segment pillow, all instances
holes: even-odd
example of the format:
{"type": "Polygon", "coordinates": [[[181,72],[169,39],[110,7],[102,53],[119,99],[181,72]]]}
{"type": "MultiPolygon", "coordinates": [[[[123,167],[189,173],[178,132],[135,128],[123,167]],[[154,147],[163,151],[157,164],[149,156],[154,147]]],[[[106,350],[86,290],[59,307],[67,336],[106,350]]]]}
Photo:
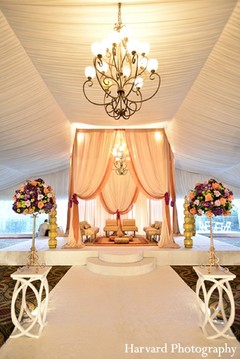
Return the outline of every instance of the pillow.
{"type": "Polygon", "coordinates": [[[161,229],[162,224],[163,223],[159,221],[155,221],[154,226],[155,229],[161,229]]]}
{"type": "Polygon", "coordinates": [[[80,224],[80,229],[87,229],[91,227],[88,223],[87,221],[81,221],[80,224]]]}

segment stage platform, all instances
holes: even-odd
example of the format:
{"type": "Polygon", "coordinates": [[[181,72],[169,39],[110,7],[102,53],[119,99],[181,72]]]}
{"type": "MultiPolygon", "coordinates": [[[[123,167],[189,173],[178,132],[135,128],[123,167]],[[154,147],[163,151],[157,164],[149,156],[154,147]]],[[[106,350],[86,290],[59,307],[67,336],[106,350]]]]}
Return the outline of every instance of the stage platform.
{"type": "MultiPolygon", "coordinates": [[[[157,265],[197,265],[208,264],[208,253],[210,242],[208,237],[202,235],[193,236],[193,248],[189,249],[184,247],[184,236],[178,236],[174,237],[176,243],[180,245],[180,248],[160,248],[156,245],[152,246],[133,246],[113,244],[113,246],[86,246],[82,248],[74,248],[66,249],[62,246],[67,243],[67,237],[61,237],[57,238],[58,244],[56,249],[49,249],[48,244],[48,238],[37,238],[36,243],[37,252],[39,259],[39,264],[52,265],[86,265],[87,258],[92,257],[98,257],[100,251],[109,252],[121,252],[129,253],[138,251],[143,252],[145,258],[150,257],[156,258],[157,265]]],[[[31,238],[26,239],[22,238],[18,240],[8,239],[4,239],[4,248],[0,249],[0,265],[25,265],[27,260],[31,245],[31,238]]],[[[221,241],[215,240],[214,242],[216,253],[220,260],[220,265],[240,265],[240,247],[235,246],[221,241]]]]}

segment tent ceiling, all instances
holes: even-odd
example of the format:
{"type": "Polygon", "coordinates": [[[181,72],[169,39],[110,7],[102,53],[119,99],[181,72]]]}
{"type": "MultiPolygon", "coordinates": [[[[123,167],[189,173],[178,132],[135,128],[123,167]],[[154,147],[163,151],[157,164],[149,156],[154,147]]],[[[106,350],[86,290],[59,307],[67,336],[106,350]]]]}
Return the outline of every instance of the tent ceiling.
{"type": "MultiPolygon", "coordinates": [[[[139,113],[128,120],[115,121],[107,116],[102,107],[92,105],[83,97],[82,86],[84,79],[84,67],[92,64],[91,43],[103,39],[112,29],[117,20],[117,3],[107,1],[53,0],[0,0],[0,189],[4,189],[34,175],[55,172],[68,167],[74,129],[73,124],[95,126],[126,127],[164,127],[174,152],[178,169],[213,176],[234,186],[240,187],[240,36],[240,1],[234,0],[176,0],[122,1],[122,20],[132,31],[132,36],[141,41],[147,41],[151,44],[150,56],[158,59],[162,85],[157,95],[143,106],[139,113]]],[[[98,90],[94,97],[101,101],[101,94],[98,90]]],[[[146,87],[146,92],[152,88],[146,87]]]]}

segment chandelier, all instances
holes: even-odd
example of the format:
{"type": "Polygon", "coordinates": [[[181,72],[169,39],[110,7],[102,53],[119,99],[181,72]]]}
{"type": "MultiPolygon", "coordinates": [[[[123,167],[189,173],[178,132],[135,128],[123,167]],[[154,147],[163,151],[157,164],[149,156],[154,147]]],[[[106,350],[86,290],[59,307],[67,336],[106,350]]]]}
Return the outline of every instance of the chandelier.
{"type": "Polygon", "coordinates": [[[113,164],[113,169],[117,175],[126,175],[128,171],[127,162],[128,159],[129,161],[128,151],[126,147],[126,143],[122,143],[122,140],[120,143],[116,143],[112,151],[112,154],[115,158],[115,160],[113,164]]]}
{"type": "Polygon", "coordinates": [[[118,21],[109,37],[101,42],[97,42],[93,43],[91,48],[94,55],[93,63],[93,67],[90,66],[85,68],[85,75],[87,78],[83,85],[83,91],[84,95],[89,102],[95,105],[104,106],[105,110],[108,115],[116,120],[123,119],[128,120],[134,114],[141,109],[142,103],[153,98],[160,88],[161,81],[161,77],[156,71],[158,67],[158,63],[156,59],[148,59],[147,55],[150,48],[149,44],[145,42],[141,43],[129,40],[126,27],[122,24],[121,15],[121,3],[118,3],[118,21]],[[95,102],[88,97],[87,93],[88,89],[93,87],[94,83],[93,80],[95,76],[98,84],[103,91],[103,99],[102,103],[95,102]],[[141,90],[145,80],[155,81],[156,86],[154,92],[149,96],[144,98],[141,90]]]}

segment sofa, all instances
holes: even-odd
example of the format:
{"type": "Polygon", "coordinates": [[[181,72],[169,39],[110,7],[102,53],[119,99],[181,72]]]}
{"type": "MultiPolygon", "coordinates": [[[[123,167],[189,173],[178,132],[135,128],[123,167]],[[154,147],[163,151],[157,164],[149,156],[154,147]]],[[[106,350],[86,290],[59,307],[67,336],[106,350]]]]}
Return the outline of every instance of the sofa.
{"type": "Polygon", "coordinates": [[[110,234],[110,232],[114,232],[113,233],[118,231],[118,220],[116,219],[107,219],[105,225],[105,227],[103,229],[105,232],[107,238],[110,234]]]}
{"type": "Polygon", "coordinates": [[[162,222],[160,221],[155,221],[154,223],[147,227],[144,227],[143,229],[146,233],[146,239],[151,242],[154,241],[158,242],[160,239],[162,224],[162,222]]]}
{"type": "Polygon", "coordinates": [[[95,242],[97,234],[99,232],[99,228],[97,227],[93,227],[86,221],[81,221],[80,224],[80,230],[82,238],[84,239],[85,236],[85,241],[95,242]]]}
{"type": "Polygon", "coordinates": [[[138,232],[138,228],[135,223],[135,219],[123,219],[122,222],[122,229],[123,233],[129,232],[133,232],[134,233],[134,237],[135,237],[135,233],[138,232]]]}

